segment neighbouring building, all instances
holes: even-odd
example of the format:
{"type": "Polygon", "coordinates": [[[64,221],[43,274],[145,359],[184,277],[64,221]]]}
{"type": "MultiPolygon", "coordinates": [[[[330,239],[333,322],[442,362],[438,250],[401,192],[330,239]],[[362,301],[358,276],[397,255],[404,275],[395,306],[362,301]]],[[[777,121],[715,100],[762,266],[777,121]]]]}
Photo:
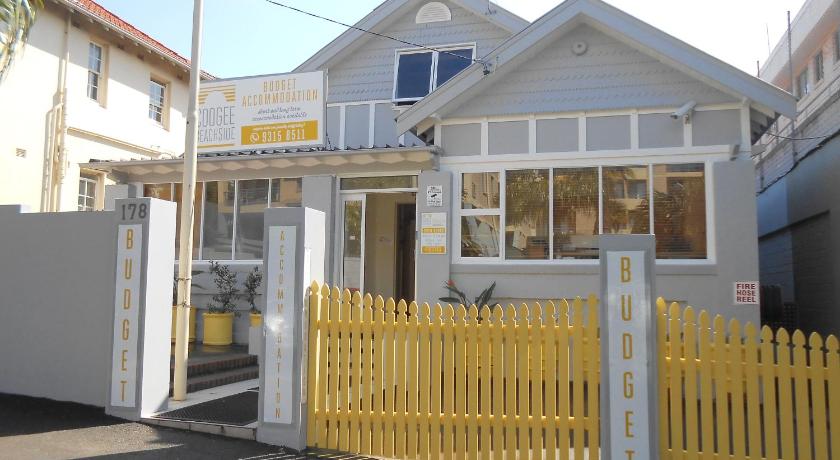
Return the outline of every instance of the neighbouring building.
{"type": "Polygon", "coordinates": [[[796,115],[784,115],[772,126],[756,148],[756,188],[758,195],[758,211],[761,284],[781,286],[781,300],[791,306],[793,326],[804,330],[840,334],[840,264],[840,174],[840,101],[840,2],[833,0],[808,0],[792,21],[789,43],[787,35],[777,44],[759,73],[762,79],[794,93],[798,99],[796,115]]]}
{"type": "MultiPolygon", "coordinates": [[[[262,261],[262,209],[267,206],[309,206],[327,213],[328,282],[371,293],[433,302],[445,294],[444,283],[451,279],[473,296],[495,281],[497,302],[569,298],[599,291],[597,236],[609,233],[657,234],[657,291],[667,298],[758,323],[758,305],[736,305],[732,283],[759,278],[752,145],[779,115],[794,116],[796,102],[790,94],[722,62],[599,0],[567,0],[531,24],[484,0],[387,0],[358,23],[357,27],[434,49],[412,47],[383,37],[349,29],[294,70],[329,72],[326,147],[205,154],[198,159],[199,186],[194,254],[199,270],[209,259],[226,261],[244,272],[262,261]],[[419,251],[418,231],[427,219],[446,228],[446,249],[442,254],[419,251]]],[[[179,159],[139,159],[122,161],[93,161],[84,165],[154,197],[169,199],[178,194],[181,172],[179,159]]],[[[237,338],[244,338],[244,327],[236,327],[237,338]]]]}
{"type": "Polygon", "coordinates": [[[154,159],[179,157],[183,154],[189,74],[189,61],[90,0],[46,0],[27,42],[0,88],[0,204],[24,204],[34,211],[69,211],[103,209],[106,185],[114,182],[99,171],[78,166],[93,159],[154,159]]]}

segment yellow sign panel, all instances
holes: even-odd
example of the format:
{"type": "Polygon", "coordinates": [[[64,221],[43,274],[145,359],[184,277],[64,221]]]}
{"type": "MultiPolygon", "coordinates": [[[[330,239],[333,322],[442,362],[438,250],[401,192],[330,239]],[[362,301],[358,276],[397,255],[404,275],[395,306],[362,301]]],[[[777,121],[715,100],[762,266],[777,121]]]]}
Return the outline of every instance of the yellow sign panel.
{"type": "Polygon", "coordinates": [[[245,126],[241,126],[241,141],[242,145],[259,145],[307,141],[314,141],[318,139],[318,120],[311,120],[309,121],[266,124],[245,126]]]}
{"type": "Polygon", "coordinates": [[[446,247],[444,246],[423,246],[422,249],[422,253],[425,254],[445,254],[446,252],[446,247]]]}
{"type": "Polygon", "coordinates": [[[423,227],[421,231],[426,234],[445,234],[446,232],[446,227],[423,227]]]}

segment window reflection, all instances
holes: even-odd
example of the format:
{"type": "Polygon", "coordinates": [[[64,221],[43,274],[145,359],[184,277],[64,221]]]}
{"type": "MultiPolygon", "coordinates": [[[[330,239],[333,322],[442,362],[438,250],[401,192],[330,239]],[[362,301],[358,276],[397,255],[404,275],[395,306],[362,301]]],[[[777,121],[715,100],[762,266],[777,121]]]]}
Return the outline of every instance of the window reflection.
{"type": "Polygon", "coordinates": [[[554,169],[553,200],[553,217],[554,259],[598,259],[598,244],[599,222],[598,217],[599,201],[598,168],[593,168],[554,169]]]}
{"type": "Polygon", "coordinates": [[[648,166],[617,166],[602,168],[603,180],[604,234],[650,234],[650,227],[648,191],[648,166]]]}
{"type": "Polygon", "coordinates": [[[461,220],[461,257],[499,257],[499,216],[489,215],[483,215],[481,216],[463,216],[461,220]]]}
{"type": "Polygon", "coordinates": [[[262,248],[263,236],[264,211],[268,203],[268,193],[269,181],[265,178],[255,180],[238,180],[237,201],[236,238],[235,259],[240,260],[262,259],[263,254],[262,248]]]}
{"type": "MultiPolygon", "coordinates": [[[[203,183],[196,183],[194,202],[193,242],[191,254],[195,260],[199,257],[201,219],[203,187],[203,183]]],[[[176,255],[180,250],[180,220],[182,188],[182,184],[174,184],[174,200],[177,206],[176,217],[176,255]]]]}
{"type": "Polygon", "coordinates": [[[706,257],[706,209],[704,164],[665,165],[654,165],[653,185],[654,189],[654,228],[656,237],[657,257],[663,259],[694,259],[706,257]]]}
{"type": "Polygon", "coordinates": [[[204,259],[215,259],[230,260],[232,256],[233,218],[235,192],[234,187],[234,181],[206,182],[206,196],[204,210],[204,235],[202,255],[204,259]]]}
{"type": "Polygon", "coordinates": [[[489,173],[464,173],[462,176],[462,209],[498,209],[500,204],[499,197],[499,174],[495,172],[489,173]]]}
{"type": "Polygon", "coordinates": [[[530,260],[547,259],[549,246],[548,233],[549,219],[548,198],[549,186],[547,169],[509,170],[506,174],[505,258],[509,260],[526,259],[530,260]]]}

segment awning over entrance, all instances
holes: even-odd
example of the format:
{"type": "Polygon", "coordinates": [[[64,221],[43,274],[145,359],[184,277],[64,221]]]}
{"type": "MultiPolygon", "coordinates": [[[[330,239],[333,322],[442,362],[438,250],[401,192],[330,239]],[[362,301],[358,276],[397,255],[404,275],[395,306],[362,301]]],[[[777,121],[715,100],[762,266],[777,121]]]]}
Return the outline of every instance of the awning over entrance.
{"type": "MultiPolygon", "coordinates": [[[[251,151],[200,155],[198,159],[198,181],[271,177],[288,177],[342,173],[347,174],[376,173],[437,169],[439,150],[434,146],[399,147],[352,149],[318,149],[251,151]]],[[[80,167],[107,172],[117,177],[123,182],[143,182],[148,183],[179,182],[182,176],[183,162],[181,158],[156,160],[92,161],[80,167]]]]}

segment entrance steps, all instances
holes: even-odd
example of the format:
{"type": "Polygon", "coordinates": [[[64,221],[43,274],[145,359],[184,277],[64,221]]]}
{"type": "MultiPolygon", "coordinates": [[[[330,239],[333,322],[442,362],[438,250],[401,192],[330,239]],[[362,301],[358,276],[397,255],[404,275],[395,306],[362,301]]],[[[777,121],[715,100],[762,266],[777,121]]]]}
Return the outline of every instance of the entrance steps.
{"type": "MultiPolygon", "coordinates": [[[[234,383],[258,378],[259,374],[258,360],[257,356],[247,354],[247,347],[233,345],[226,347],[215,347],[198,344],[190,353],[187,366],[187,392],[191,393],[234,383]]],[[[170,366],[170,397],[172,394],[172,383],[174,375],[174,359],[170,366]]]]}

